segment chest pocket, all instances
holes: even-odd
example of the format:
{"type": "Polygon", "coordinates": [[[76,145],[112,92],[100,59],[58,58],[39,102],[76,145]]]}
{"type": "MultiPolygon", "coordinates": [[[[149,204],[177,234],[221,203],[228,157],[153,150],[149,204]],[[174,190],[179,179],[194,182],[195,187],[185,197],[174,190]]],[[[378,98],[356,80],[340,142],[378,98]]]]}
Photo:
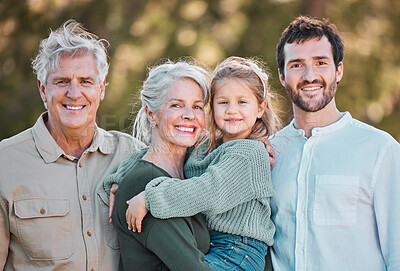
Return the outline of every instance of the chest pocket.
{"type": "Polygon", "coordinates": [[[316,179],[314,210],[314,223],[318,225],[324,225],[329,226],[333,225],[352,226],[356,224],[357,205],[358,199],[360,177],[356,176],[324,175],[319,175],[316,179]]]}
{"type": "Polygon", "coordinates": [[[73,252],[71,221],[69,215],[69,203],[67,199],[31,198],[14,200],[14,206],[18,236],[25,251],[31,260],[60,260],[69,258],[73,252]]]}

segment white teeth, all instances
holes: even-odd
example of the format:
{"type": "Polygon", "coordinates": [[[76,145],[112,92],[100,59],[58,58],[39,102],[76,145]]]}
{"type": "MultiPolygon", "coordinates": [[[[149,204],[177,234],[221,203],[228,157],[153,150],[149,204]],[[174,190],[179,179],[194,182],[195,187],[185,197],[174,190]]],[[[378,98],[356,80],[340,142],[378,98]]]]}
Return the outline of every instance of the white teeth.
{"type": "Polygon", "coordinates": [[[177,129],[184,132],[193,132],[194,130],[194,128],[184,127],[176,127],[176,129],[177,129]]]}
{"type": "Polygon", "coordinates": [[[69,110],[79,110],[83,108],[83,106],[67,106],[65,107],[69,110]]]}
{"type": "Polygon", "coordinates": [[[303,90],[310,91],[320,89],[320,87],[312,87],[308,88],[303,88],[303,90]]]}

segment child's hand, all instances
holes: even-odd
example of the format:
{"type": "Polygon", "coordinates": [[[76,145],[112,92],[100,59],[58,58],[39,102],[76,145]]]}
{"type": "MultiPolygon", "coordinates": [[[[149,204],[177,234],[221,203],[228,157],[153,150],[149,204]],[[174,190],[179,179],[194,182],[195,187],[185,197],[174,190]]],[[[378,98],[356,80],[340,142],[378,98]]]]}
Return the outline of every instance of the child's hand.
{"type": "Polygon", "coordinates": [[[110,188],[109,203],[109,223],[112,223],[112,215],[115,199],[116,193],[118,189],[119,184],[117,183],[113,183],[111,189],[110,188]]]}
{"type": "Polygon", "coordinates": [[[126,212],[126,220],[128,225],[128,229],[133,231],[136,232],[136,230],[140,233],[141,231],[142,221],[147,213],[149,211],[146,209],[145,194],[145,190],[137,195],[127,202],[129,206],[126,212]]]}

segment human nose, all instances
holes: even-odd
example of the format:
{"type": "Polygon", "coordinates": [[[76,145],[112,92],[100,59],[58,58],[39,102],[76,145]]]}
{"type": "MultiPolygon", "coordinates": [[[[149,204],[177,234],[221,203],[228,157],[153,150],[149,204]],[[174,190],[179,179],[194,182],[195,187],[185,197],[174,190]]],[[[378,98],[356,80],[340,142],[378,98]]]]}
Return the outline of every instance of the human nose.
{"type": "Polygon", "coordinates": [[[226,108],[226,113],[231,114],[236,112],[237,111],[236,104],[232,103],[229,103],[226,108]]]}
{"type": "Polygon", "coordinates": [[[67,96],[72,99],[77,98],[81,96],[81,91],[78,83],[72,80],[70,83],[69,90],[68,88],[67,96]]]}
{"type": "Polygon", "coordinates": [[[313,66],[306,66],[305,71],[304,69],[303,80],[310,82],[313,82],[314,80],[318,78],[318,77],[315,71],[313,66]]]}
{"type": "Polygon", "coordinates": [[[183,118],[186,119],[194,119],[195,117],[194,113],[192,108],[186,107],[182,115],[183,118]]]}

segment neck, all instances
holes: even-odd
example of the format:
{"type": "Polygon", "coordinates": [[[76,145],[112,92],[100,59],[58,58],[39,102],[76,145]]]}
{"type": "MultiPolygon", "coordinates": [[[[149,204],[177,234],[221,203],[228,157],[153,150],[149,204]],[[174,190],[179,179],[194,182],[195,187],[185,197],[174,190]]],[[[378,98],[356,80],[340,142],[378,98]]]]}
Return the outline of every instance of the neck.
{"type": "Polygon", "coordinates": [[[91,129],[87,129],[83,131],[80,129],[67,129],[60,126],[52,125],[50,121],[46,121],[46,126],[52,136],[56,142],[64,152],[67,156],[68,155],[75,157],[79,159],[85,150],[89,147],[92,142],[94,135],[95,130],[93,125],[91,129]]]}
{"type": "Polygon", "coordinates": [[[294,124],[295,128],[305,130],[305,135],[308,139],[311,135],[312,128],[319,127],[324,127],[329,125],[339,120],[343,116],[340,112],[336,107],[335,101],[334,99],[324,108],[316,112],[307,112],[299,108],[295,105],[293,105],[294,119],[294,124]]]}
{"type": "Polygon", "coordinates": [[[156,142],[152,142],[150,146],[148,151],[143,158],[145,160],[153,163],[167,172],[174,178],[184,179],[183,167],[184,163],[184,159],[186,151],[186,147],[176,147],[167,146],[160,144],[156,142]]]}

